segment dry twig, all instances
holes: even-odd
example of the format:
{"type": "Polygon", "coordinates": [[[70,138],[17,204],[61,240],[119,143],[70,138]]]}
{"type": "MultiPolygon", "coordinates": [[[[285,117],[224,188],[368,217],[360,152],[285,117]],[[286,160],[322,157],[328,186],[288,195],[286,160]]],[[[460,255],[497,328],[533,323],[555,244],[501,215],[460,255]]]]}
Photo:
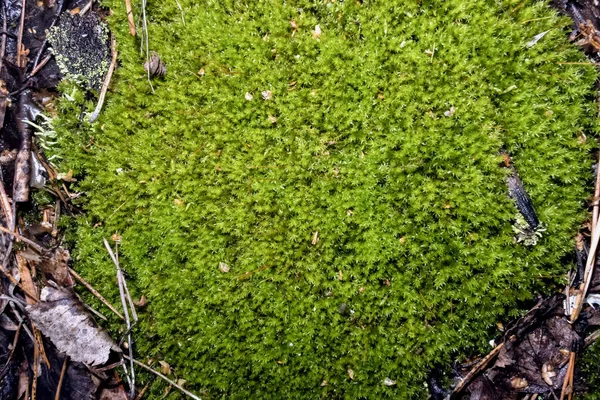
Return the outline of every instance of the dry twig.
{"type": "Polygon", "coordinates": [[[98,117],[102,108],[107,91],[116,65],[118,53],[116,49],[116,42],[113,36],[111,43],[112,59],[100,93],[98,103],[94,111],[90,117],[89,120],[90,123],[95,121],[98,117]]]}
{"type": "Polygon", "coordinates": [[[131,361],[136,365],[141,367],[147,371],[152,373],[159,377],[191,398],[195,400],[200,400],[200,398],[187,390],[175,382],[168,378],[164,375],[150,367],[136,360],[125,355],[123,357],[131,361]]]}
{"type": "MultiPolygon", "coordinates": [[[[104,244],[110,256],[114,263],[117,270],[117,278],[121,300],[124,312],[127,329],[127,339],[130,362],[130,370],[127,376],[132,398],[135,396],[135,372],[133,366],[133,343],[131,339],[131,333],[132,325],[130,320],[128,306],[126,298],[128,294],[124,277],[117,258],[113,252],[107,240],[104,238],[104,244]]],[[[132,308],[132,312],[137,320],[137,316],[134,309],[132,300],[129,298],[129,303],[132,308]]]]}
{"type": "Polygon", "coordinates": [[[450,396],[451,398],[461,393],[474,377],[479,374],[500,351],[503,347],[505,343],[500,343],[474,367],[467,374],[457,386],[455,387],[450,396]]]}
{"type": "Polygon", "coordinates": [[[55,400],[60,400],[60,394],[64,378],[66,372],[67,366],[68,357],[66,356],[65,356],[61,371],[61,372],[55,395],[55,400]]]}
{"type": "Polygon", "coordinates": [[[70,274],[78,280],[82,284],[95,296],[114,313],[123,320],[125,320],[124,316],[117,311],[115,307],[111,304],[95,289],[75,271],[69,267],[70,274]]]}
{"type": "Polygon", "coordinates": [[[130,35],[135,37],[136,33],[135,22],[134,20],[132,7],[131,2],[131,0],[125,0],[126,10],[128,20],[130,35]]]}
{"type": "Polygon", "coordinates": [[[22,4],[20,20],[20,24],[18,33],[17,46],[17,51],[16,62],[17,66],[22,67],[21,63],[22,47],[22,40],[24,28],[24,23],[26,7],[26,0],[22,0],[22,4]]]}

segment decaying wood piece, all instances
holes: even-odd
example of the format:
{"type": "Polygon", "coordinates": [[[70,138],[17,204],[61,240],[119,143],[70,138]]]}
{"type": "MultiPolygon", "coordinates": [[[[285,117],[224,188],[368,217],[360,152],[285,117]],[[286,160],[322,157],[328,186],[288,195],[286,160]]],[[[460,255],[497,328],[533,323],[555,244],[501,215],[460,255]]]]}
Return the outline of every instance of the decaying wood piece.
{"type": "Polygon", "coordinates": [[[507,179],[507,184],[510,197],[513,198],[518,209],[527,223],[529,224],[530,228],[535,230],[540,224],[540,222],[531,200],[527,192],[526,191],[522,182],[514,169],[507,179]]]}
{"type": "Polygon", "coordinates": [[[135,36],[136,34],[136,30],[132,7],[131,2],[131,0],[125,0],[126,10],[127,15],[130,34],[131,36],[135,36]]]}
{"type": "Polygon", "coordinates": [[[90,123],[95,121],[98,117],[103,106],[104,100],[109,87],[112,76],[116,66],[118,53],[116,49],[116,42],[113,37],[111,44],[111,49],[112,57],[110,65],[104,81],[102,86],[98,102],[96,107],[89,119],[90,123]]]}
{"type": "Polygon", "coordinates": [[[31,94],[29,90],[25,90],[19,96],[18,108],[16,116],[17,118],[17,128],[20,135],[20,144],[15,164],[15,173],[13,185],[13,201],[18,202],[26,202],[29,198],[29,186],[31,171],[31,160],[30,162],[31,152],[32,127],[24,121],[32,119],[29,112],[30,96],[31,94]]]}

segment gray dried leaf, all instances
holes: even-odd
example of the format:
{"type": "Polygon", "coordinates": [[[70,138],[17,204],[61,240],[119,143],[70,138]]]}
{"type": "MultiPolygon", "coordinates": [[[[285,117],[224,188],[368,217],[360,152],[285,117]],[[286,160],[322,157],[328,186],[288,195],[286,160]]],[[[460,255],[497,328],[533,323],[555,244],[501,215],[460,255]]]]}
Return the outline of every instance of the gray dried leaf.
{"type": "Polygon", "coordinates": [[[55,345],[57,349],[70,357],[73,361],[85,363],[90,366],[97,366],[102,365],[108,361],[111,351],[120,353],[121,351],[106,332],[101,329],[72,291],[47,286],[43,288],[40,297],[41,301],[26,308],[29,317],[43,334],[55,345]]]}
{"type": "Polygon", "coordinates": [[[224,273],[226,273],[230,271],[230,266],[223,262],[219,262],[219,270],[224,273]]]}
{"type": "Polygon", "coordinates": [[[396,385],[397,383],[396,381],[386,377],[383,382],[385,386],[387,386],[391,387],[396,385]]]}

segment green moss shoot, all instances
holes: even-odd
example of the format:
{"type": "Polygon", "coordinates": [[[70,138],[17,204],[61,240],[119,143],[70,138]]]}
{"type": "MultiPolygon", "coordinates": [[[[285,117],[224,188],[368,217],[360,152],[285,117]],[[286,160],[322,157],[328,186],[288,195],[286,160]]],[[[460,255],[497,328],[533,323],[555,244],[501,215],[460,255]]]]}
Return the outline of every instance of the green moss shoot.
{"type": "MultiPolygon", "coordinates": [[[[165,359],[189,388],[208,398],[426,398],[427,369],[474,352],[488,352],[488,340],[498,334],[496,322],[505,322],[521,314],[519,305],[561,280],[569,266],[560,261],[573,247],[573,236],[585,216],[585,199],[590,193],[592,137],[595,133],[594,68],[567,38],[571,22],[552,11],[546,3],[515,0],[382,1],[180,0],[185,23],[175,1],[148,2],[150,50],[156,51],[169,69],[165,77],[153,80],[155,94],[150,92],[138,39],[129,36],[123,0],[107,0],[102,3],[114,11],[108,22],[118,41],[119,63],[103,112],[96,124],[78,123],[82,103],[90,113],[94,106],[66,84],[58,122],[60,171],[75,170],[86,214],[70,234],[74,244],[75,268],[115,303],[119,303],[115,272],[101,239],[117,232],[122,236],[120,259],[135,298],[145,294],[149,302],[134,333],[138,358],[165,359]],[[546,229],[534,247],[514,243],[515,206],[508,194],[500,150],[509,151],[546,229]],[[536,35],[549,29],[549,33],[531,48],[525,45],[536,35]],[[396,387],[383,385],[385,377],[397,381],[396,387]],[[230,272],[222,272],[218,263],[228,264],[230,272]]],[[[162,390],[157,383],[151,398],[161,398],[162,390]]]]}

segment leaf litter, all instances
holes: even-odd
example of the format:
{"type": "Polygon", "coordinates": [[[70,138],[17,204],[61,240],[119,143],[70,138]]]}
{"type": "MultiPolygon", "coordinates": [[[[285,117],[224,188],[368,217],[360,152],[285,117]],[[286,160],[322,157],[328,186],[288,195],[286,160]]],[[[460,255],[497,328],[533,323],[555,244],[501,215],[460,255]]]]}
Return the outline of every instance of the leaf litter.
{"type": "MultiPolygon", "coordinates": [[[[56,136],[50,118],[42,114],[42,109],[53,115],[56,87],[65,77],[76,81],[91,97],[99,91],[100,99],[92,120],[99,114],[116,62],[116,52],[110,44],[110,34],[103,21],[106,12],[89,0],[63,0],[38,2],[34,8],[29,2],[1,0],[0,22],[4,32],[0,49],[0,124],[2,132],[0,143],[0,346],[0,398],[31,398],[129,400],[142,397],[149,387],[136,388],[134,366],[161,378],[191,398],[198,398],[183,388],[184,380],[173,381],[151,367],[134,359],[132,330],[137,320],[136,307],[144,307],[148,300],[142,295],[136,303],[132,299],[118,261],[118,235],[113,235],[116,256],[107,244],[108,254],[115,262],[124,316],[82,277],[70,268],[70,253],[62,245],[58,225],[61,214],[74,215],[81,212],[71,201],[81,194],[69,192],[69,185],[76,181],[71,173],[59,173],[45,154],[56,136]],[[119,344],[96,321],[93,315],[106,319],[101,313],[83,302],[74,290],[77,281],[84,286],[118,317],[127,322],[126,343],[119,344]],[[50,200],[31,199],[43,192],[50,193],[50,200]],[[117,372],[117,367],[123,368],[124,382],[117,372]],[[124,355],[121,346],[128,350],[129,356],[124,355]]],[[[152,75],[161,76],[167,72],[164,63],[153,53],[147,68],[152,75]]]]}

